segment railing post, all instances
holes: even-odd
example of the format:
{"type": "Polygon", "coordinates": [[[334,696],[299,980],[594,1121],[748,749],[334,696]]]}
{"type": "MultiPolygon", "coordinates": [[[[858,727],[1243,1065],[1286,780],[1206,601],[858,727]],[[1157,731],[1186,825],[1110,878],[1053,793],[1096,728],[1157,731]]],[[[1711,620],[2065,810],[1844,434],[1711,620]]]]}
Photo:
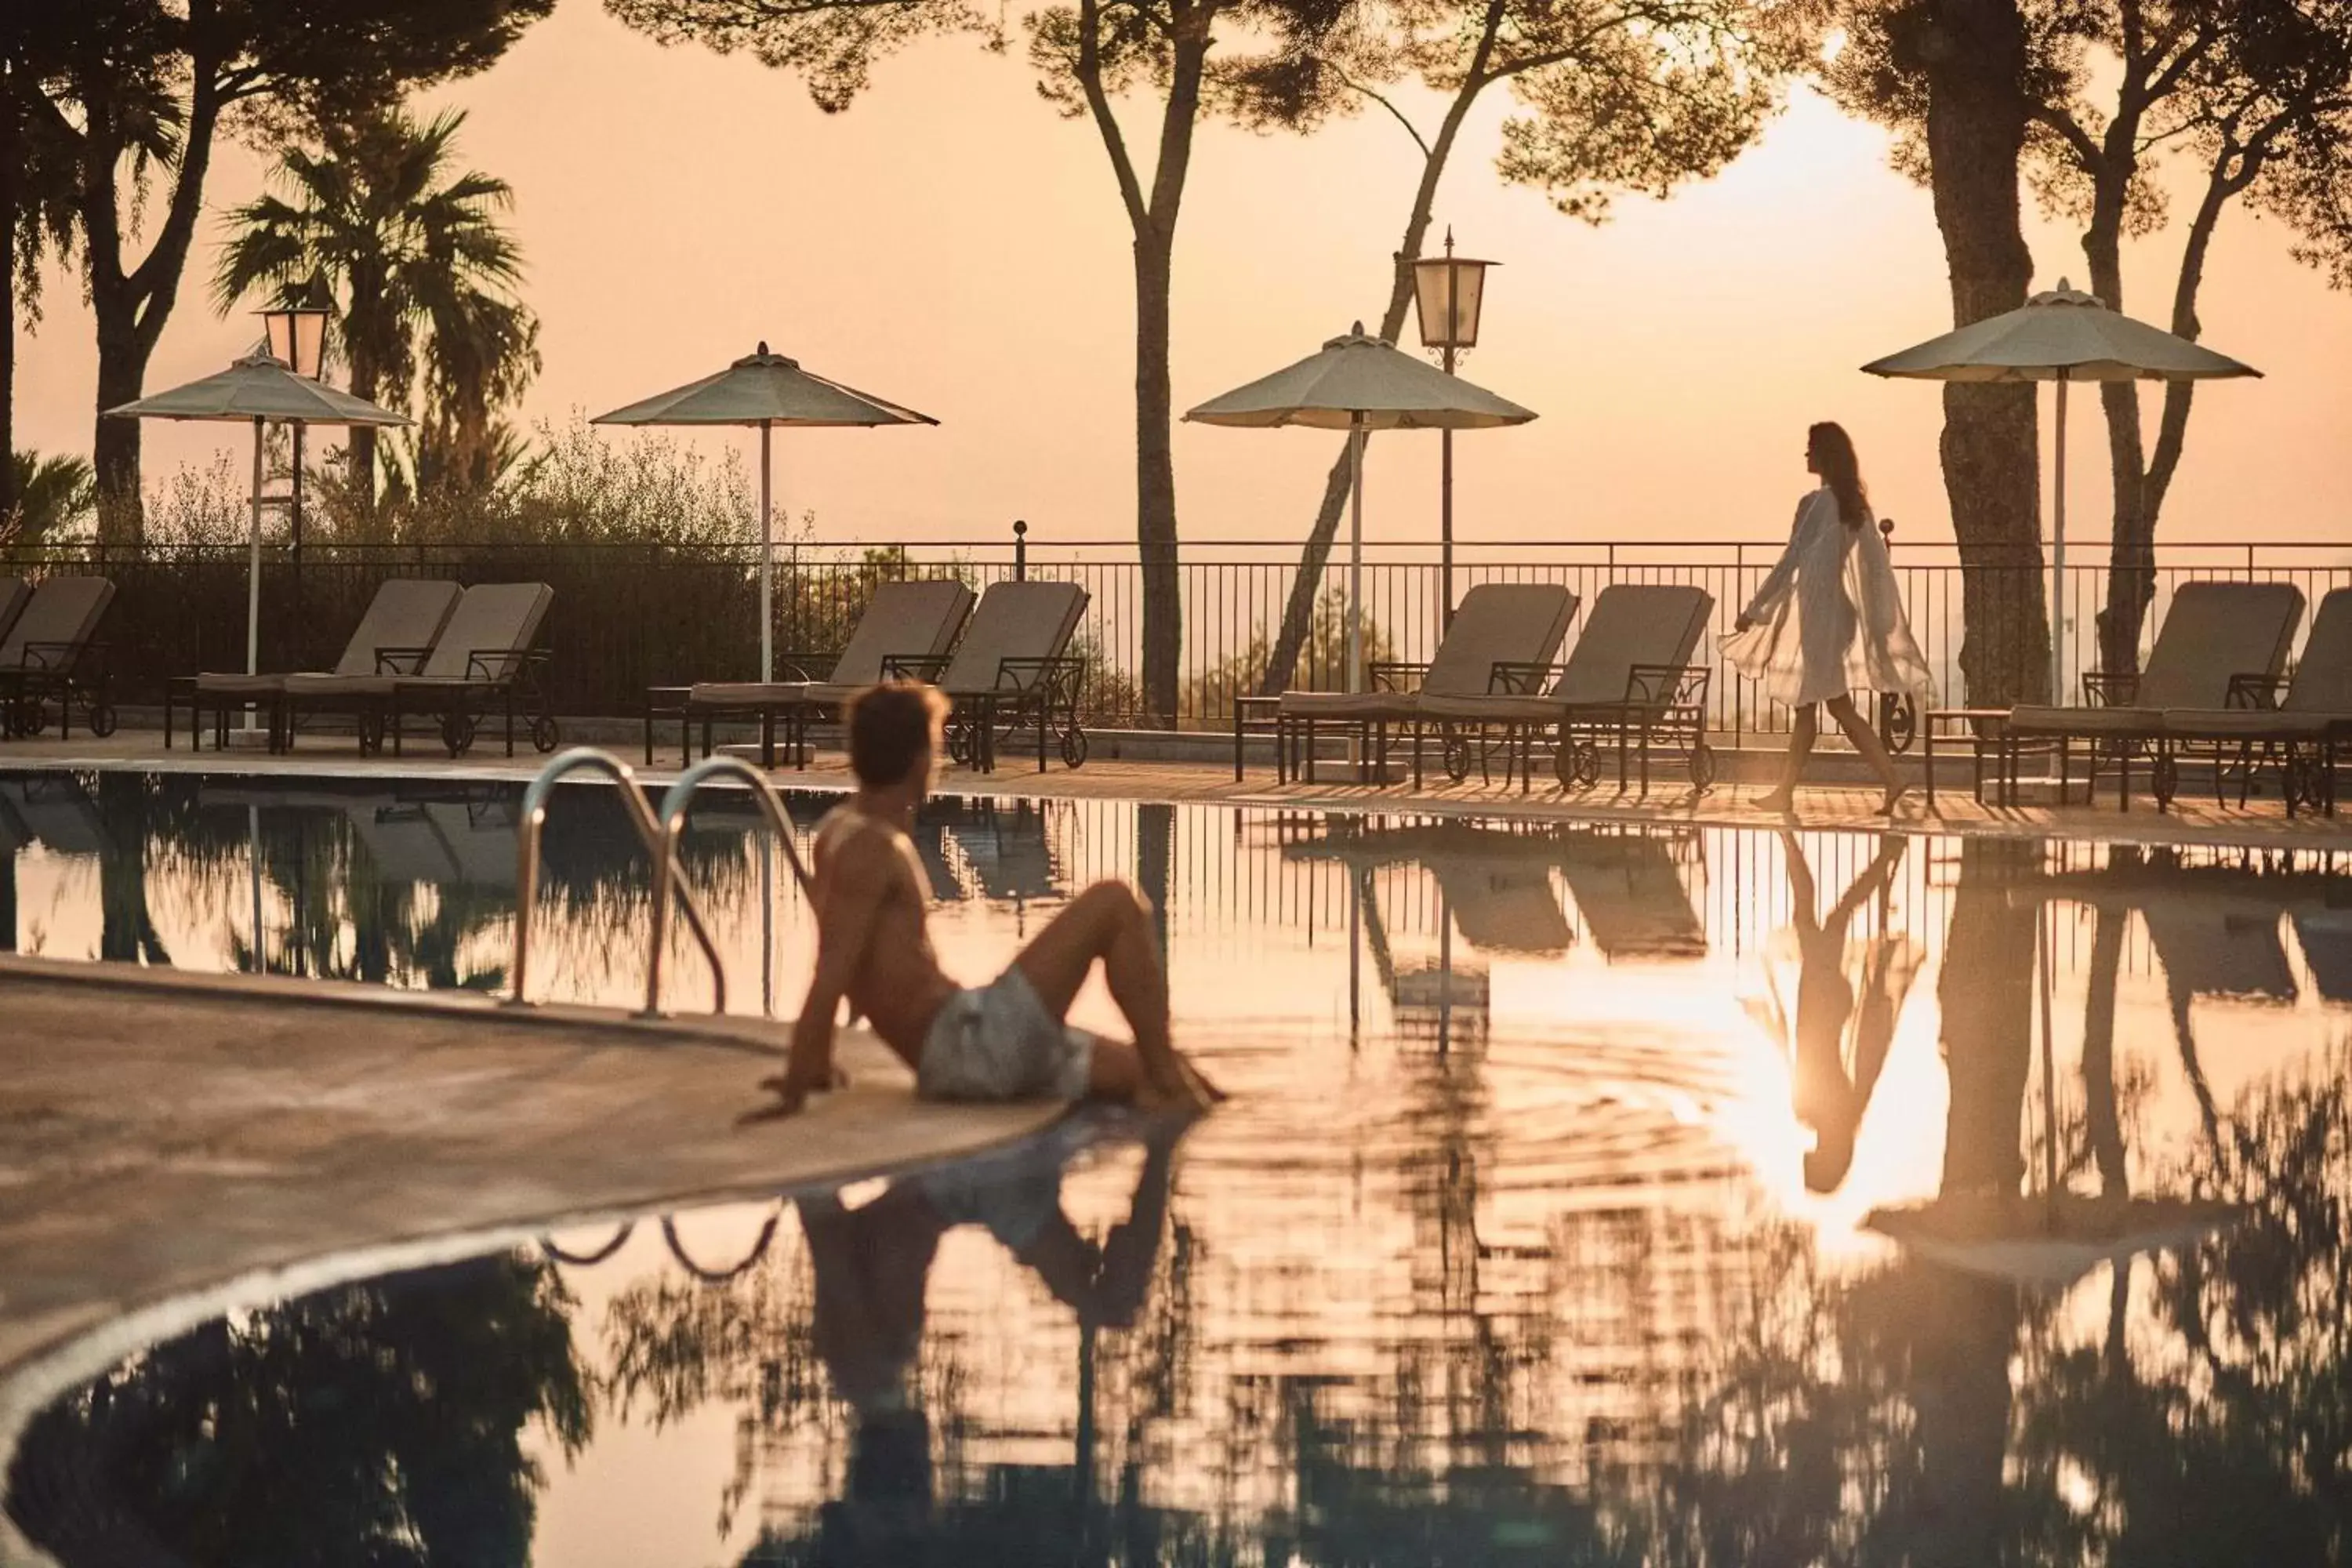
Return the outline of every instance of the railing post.
{"type": "Polygon", "coordinates": [[[1025,536],[1029,527],[1025,521],[1017,520],[1012,524],[1014,539],[1014,566],[1013,574],[1015,582],[1024,582],[1026,578],[1026,548],[1025,536]]]}

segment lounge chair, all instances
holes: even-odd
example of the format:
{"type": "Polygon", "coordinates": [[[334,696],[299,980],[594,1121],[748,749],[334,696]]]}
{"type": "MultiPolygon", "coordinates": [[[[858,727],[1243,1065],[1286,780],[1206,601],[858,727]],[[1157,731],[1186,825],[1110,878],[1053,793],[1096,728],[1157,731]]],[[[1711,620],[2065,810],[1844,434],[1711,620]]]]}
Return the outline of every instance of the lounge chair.
{"type": "Polygon", "coordinates": [[[29,602],[33,592],[31,585],[20,577],[0,576],[0,638],[6,637],[23,610],[29,602]]]}
{"type": "MultiPolygon", "coordinates": [[[[787,747],[796,746],[801,766],[807,763],[806,727],[810,719],[824,710],[835,710],[854,694],[882,680],[886,665],[893,658],[919,662],[947,656],[971,613],[975,596],[968,586],[950,578],[879,584],[848,641],[821,679],[814,673],[823,656],[784,654],[777,661],[795,674],[788,680],[759,682],[702,682],[688,688],[681,706],[681,765],[691,760],[692,727],[700,721],[703,755],[712,752],[714,721],[722,718],[756,717],[761,724],[761,764],[774,767],[777,721],[785,721],[787,747]]],[[[649,700],[646,721],[646,758],[651,763],[654,703],[649,700]]]]}
{"type": "MultiPolygon", "coordinates": [[[[1444,734],[1445,767],[1457,783],[1467,775],[1471,747],[1460,730],[1501,729],[1507,752],[1515,739],[1525,788],[1532,733],[1557,726],[1556,771],[1563,787],[1589,788],[1598,781],[1600,742],[1614,737],[1621,793],[1629,786],[1629,762],[1638,753],[1640,790],[1647,794],[1653,742],[1673,743],[1682,749],[1694,786],[1704,791],[1714,780],[1714,757],[1702,737],[1710,670],[1690,662],[1713,608],[1713,596],[1699,587],[1675,584],[1612,584],[1602,591],[1549,691],[1532,692],[1549,667],[1503,669],[1497,674],[1522,691],[1424,696],[1418,711],[1423,723],[1436,722],[1444,734]]],[[[1418,742],[1415,782],[1420,783],[1418,742]]]]}
{"type": "Polygon", "coordinates": [[[1073,769],[1083,765],[1088,746],[1076,712],[1084,663],[1066,650],[1091,596],[1075,583],[1000,580],[986,590],[952,658],[892,657],[885,660],[885,676],[930,680],[956,704],[948,732],[950,757],[959,763],[992,772],[1000,730],[1008,737],[1029,716],[1036,725],[1038,770],[1045,771],[1049,739],[1058,735],[1063,760],[1073,769]]]}
{"type": "MultiPolygon", "coordinates": [[[[2166,758],[2175,758],[2181,747],[2212,746],[2217,801],[2228,770],[2233,765],[2240,776],[2240,805],[2244,805],[2258,762],[2274,756],[2282,762],[2283,795],[2290,816],[2304,804],[2334,814],[2336,745],[2352,729],[2352,588],[2336,588],[2322,597],[2293,676],[2268,688],[2249,679],[2233,683],[2231,694],[2239,705],[2212,709],[2168,708],[2163,714],[2161,746],[2166,758]]],[[[2169,802],[2169,784],[2177,775],[2177,763],[2158,769],[2160,805],[2169,802]]]]}
{"type": "Polygon", "coordinates": [[[2287,584],[2199,581],[2179,586],[2142,671],[2136,675],[2094,671],[2084,675],[2084,707],[2021,705],[2011,710],[2001,732],[2003,797],[2013,801],[2022,742],[2055,742],[2060,801],[2066,797],[2072,741],[2089,742],[2088,801],[2102,754],[2117,763],[2119,808],[2128,809],[2131,758],[2153,749],[2159,800],[2172,795],[2172,756],[2160,746],[2166,710],[2211,710],[2230,707],[2232,692],[2273,689],[2305,606],[2300,589],[2287,584]]]}
{"type": "Polygon", "coordinates": [[[507,755],[513,755],[517,697],[525,701],[532,743],[541,753],[553,750],[561,736],[548,702],[543,675],[548,654],[532,647],[552,599],[552,589],[541,583],[478,584],[464,590],[437,638],[429,646],[379,647],[377,674],[360,676],[292,674],[283,678],[284,743],[290,749],[302,713],[349,713],[358,718],[362,752],[373,753],[388,731],[396,755],[401,752],[403,712],[438,714],[441,736],[452,757],[463,754],[492,704],[503,709],[507,755]]]}
{"type": "MultiPolygon", "coordinates": [[[[1529,691],[1556,655],[1577,608],[1577,596],[1564,586],[1541,584],[1482,584],[1465,593],[1433,657],[1425,664],[1378,661],[1369,671],[1374,689],[1358,693],[1285,692],[1276,710],[1277,777],[1288,779],[1292,758],[1303,750],[1303,776],[1312,783],[1318,734],[1326,728],[1355,732],[1381,776],[1385,775],[1386,728],[1416,724],[1428,700],[1529,691]]],[[[1416,781],[1419,776],[1419,728],[1414,729],[1416,781]]]]}
{"type": "MultiPolygon", "coordinates": [[[[455,583],[427,579],[390,578],[380,584],[329,676],[363,679],[387,672],[382,658],[387,651],[429,647],[436,641],[462,594],[455,583]]],[[[207,672],[175,680],[166,689],[164,746],[172,744],[173,706],[184,701],[189,710],[191,748],[200,750],[205,708],[213,709],[215,745],[225,745],[230,710],[251,703],[265,708],[269,715],[269,746],[275,752],[289,743],[283,701],[288,674],[247,674],[207,672]]]]}
{"type": "Polygon", "coordinates": [[[114,731],[117,715],[109,699],[104,644],[92,639],[114,599],[116,589],[108,579],[88,576],[60,576],[45,579],[35,588],[0,643],[0,731],[13,738],[38,734],[47,724],[47,702],[57,700],[60,739],[69,737],[72,708],[79,701],[92,733],[102,738],[114,731]]]}

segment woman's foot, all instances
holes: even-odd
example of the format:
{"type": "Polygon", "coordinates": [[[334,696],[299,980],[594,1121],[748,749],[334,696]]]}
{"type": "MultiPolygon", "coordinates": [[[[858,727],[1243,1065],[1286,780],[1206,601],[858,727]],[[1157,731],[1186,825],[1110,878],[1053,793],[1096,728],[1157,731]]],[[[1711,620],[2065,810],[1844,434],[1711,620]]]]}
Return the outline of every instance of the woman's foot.
{"type": "Polygon", "coordinates": [[[1892,816],[1897,805],[1908,793],[1907,786],[1896,782],[1887,785],[1878,810],[1878,815],[1892,816]]]}
{"type": "Polygon", "coordinates": [[[1793,809],[1793,786],[1783,785],[1768,792],[1758,798],[1755,804],[1759,809],[1769,812],[1786,814],[1793,809]]]}

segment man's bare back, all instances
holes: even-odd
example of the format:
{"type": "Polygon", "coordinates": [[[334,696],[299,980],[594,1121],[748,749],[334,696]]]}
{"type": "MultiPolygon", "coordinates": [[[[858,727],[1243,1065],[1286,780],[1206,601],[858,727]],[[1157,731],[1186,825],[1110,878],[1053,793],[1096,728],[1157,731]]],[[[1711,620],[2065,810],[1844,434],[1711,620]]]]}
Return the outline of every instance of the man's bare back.
{"type": "Polygon", "coordinates": [[[959,987],[941,970],[928,937],[925,882],[913,843],[896,824],[865,812],[855,797],[835,807],[822,820],[814,841],[813,889],[822,927],[827,910],[871,897],[876,904],[863,946],[846,972],[846,994],[854,1009],[911,1067],[918,1067],[926,1037],[940,1007],[959,987]]]}

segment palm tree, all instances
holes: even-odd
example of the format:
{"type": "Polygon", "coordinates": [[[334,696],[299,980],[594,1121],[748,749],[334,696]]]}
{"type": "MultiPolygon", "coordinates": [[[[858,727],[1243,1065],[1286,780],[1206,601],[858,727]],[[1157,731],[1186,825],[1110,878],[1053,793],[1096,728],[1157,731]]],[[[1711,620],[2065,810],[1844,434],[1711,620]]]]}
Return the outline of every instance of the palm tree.
{"type": "Polygon", "coordinates": [[[0,504],[0,544],[32,543],[57,539],[96,510],[95,473],[88,461],[71,454],[44,458],[30,450],[15,451],[7,464],[13,504],[0,504]]]}
{"type": "MultiPolygon", "coordinates": [[[[420,390],[448,469],[460,473],[482,467],[477,452],[491,441],[497,408],[518,396],[539,369],[536,318],[512,293],[521,276],[521,252],[499,217],[513,203],[508,183],[476,171],[451,172],[463,112],[445,112],[424,125],[397,109],[324,129],[320,148],[287,148],[271,176],[282,190],[234,210],[215,282],[215,301],[224,312],[256,289],[288,302],[327,300],[340,315],[337,333],[354,395],[404,410],[420,390]]],[[[373,507],[377,458],[373,431],[352,430],[348,479],[363,509],[373,507]]]]}

